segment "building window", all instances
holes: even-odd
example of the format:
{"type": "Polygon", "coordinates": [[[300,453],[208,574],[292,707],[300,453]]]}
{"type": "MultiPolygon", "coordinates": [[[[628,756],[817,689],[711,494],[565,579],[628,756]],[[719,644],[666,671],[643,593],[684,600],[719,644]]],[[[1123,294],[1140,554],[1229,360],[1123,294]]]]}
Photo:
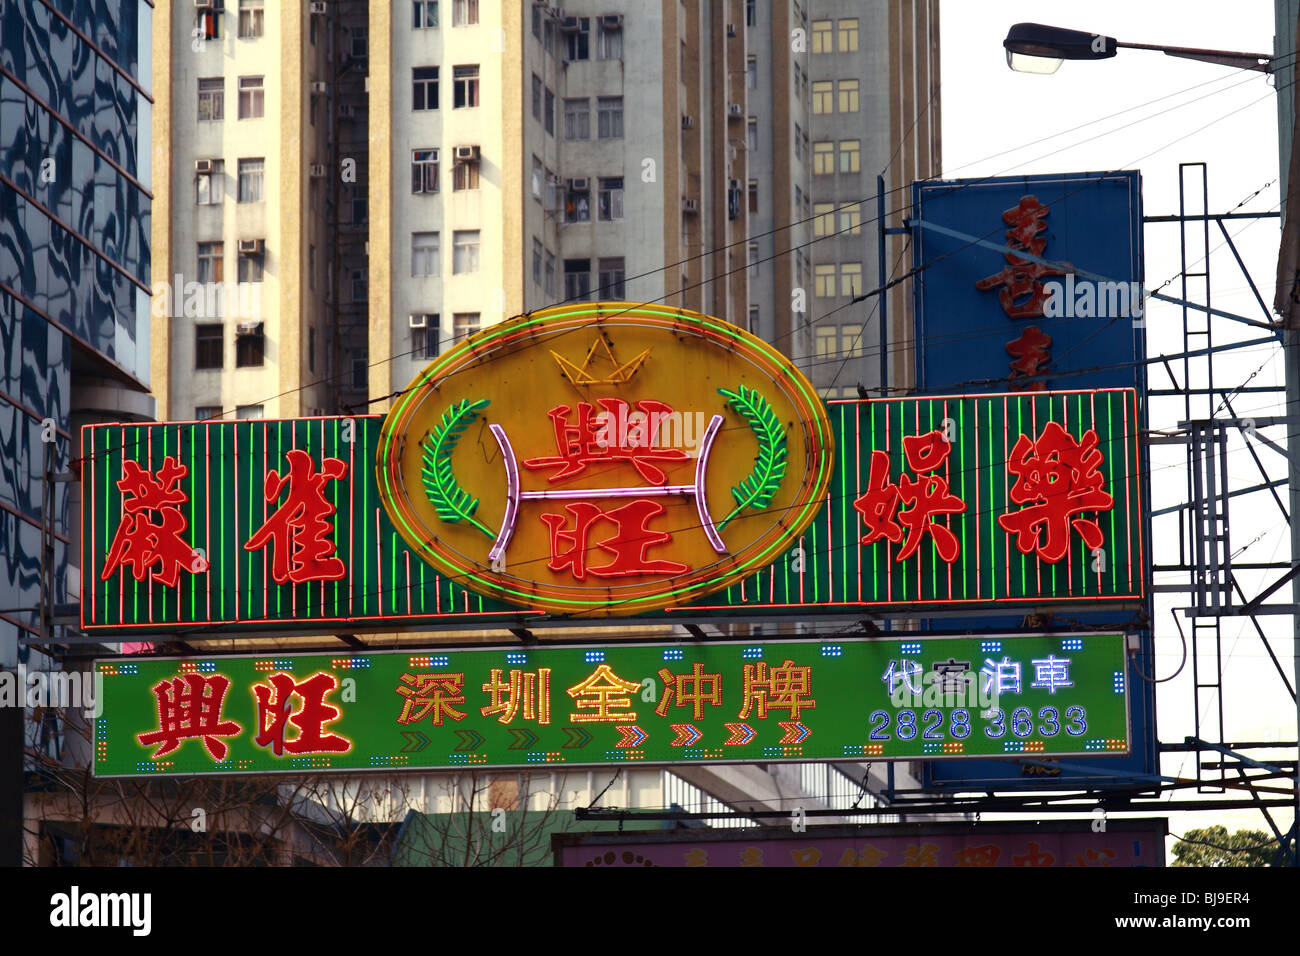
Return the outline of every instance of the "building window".
{"type": "Polygon", "coordinates": [[[564,99],[564,135],[566,140],[584,140],[590,138],[590,100],[586,97],[575,99],[564,99]]]}
{"type": "Polygon", "coordinates": [[[855,18],[847,18],[838,20],[838,52],[857,52],[859,47],[858,40],[859,20],[855,18]]]}
{"type": "Polygon", "coordinates": [[[816,142],[812,143],[813,151],[813,172],[817,175],[833,174],[834,170],[834,154],[835,146],[833,142],[816,142]]]}
{"type": "Polygon", "coordinates": [[[823,237],[829,235],[833,230],[833,218],[834,203],[815,203],[813,209],[814,216],[813,225],[813,233],[815,237],[823,237]]]}
{"type": "Polygon", "coordinates": [[[413,110],[418,111],[438,109],[438,66],[420,67],[413,68],[413,110]]]}
{"type": "Polygon", "coordinates": [[[590,18],[584,17],[570,17],[565,20],[562,28],[566,38],[566,60],[571,61],[585,60],[589,59],[590,18]]]}
{"type": "Polygon", "coordinates": [[[438,28],[438,0],[413,0],[413,28],[421,29],[438,28]]]}
{"type": "Polygon", "coordinates": [[[220,39],[220,32],[221,20],[224,12],[223,3],[215,2],[206,8],[198,10],[196,22],[196,33],[199,38],[206,39],[220,39]]]}
{"type": "Polygon", "coordinates": [[[756,153],[758,149],[758,126],[756,117],[749,117],[747,121],[747,143],[748,151],[752,153],[756,153]]]}
{"type": "Polygon", "coordinates": [[[368,389],[368,363],[366,357],[354,357],[352,363],[352,387],[355,389],[364,390],[368,389]]]}
{"type": "Polygon", "coordinates": [[[540,40],[542,39],[543,19],[541,6],[537,4],[532,4],[532,11],[531,28],[534,37],[540,40]]]}
{"type": "Polygon", "coordinates": [[[855,79],[838,80],[839,88],[839,113],[856,113],[859,108],[859,81],[855,79]]]}
{"type": "Polygon", "coordinates": [[[834,98],[833,89],[834,85],[832,81],[814,81],[812,85],[812,108],[815,115],[834,113],[834,98]]]}
{"type": "Polygon", "coordinates": [[[796,216],[803,204],[803,192],[799,186],[795,186],[794,195],[794,205],[796,216]]]}
{"type": "Polygon", "coordinates": [[[224,160],[210,160],[209,171],[196,173],[196,203],[200,205],[219,205],[224,197],[224,160]]]}
{"type": "Polygon", "coordinates": [[[264,418],[264,407],[261,403],[254,405],[241,405],[236,408],[236,420],[260,420],[264,418]]]}
{"type": "Polygon", "coordinates": [[[478,0],[453,0],[453,26],[473,25],[479,23],[479,5],[478,0]]]}
{"type": "MultiPolygon", "coordinates": [[[[532,114],[535,120],[541,123],[542,117],[542,91],[543,87],[541,79],[534,73],[532,77],[531,96],[532,114]]],[[[541,8],[533,7],[534,12],[541,8]]]]}
{"type": "Polygon", "coordinates": [[[760,309],[758,305],[750,305],[748,312],[748,320],[747,331],[757,334],[756,330],[758,330],[760,309]]]}
{"type": "Polygon", "coordinates": [[[836,358],[839,338],[837,327],[817,327],[814,332],[815,338],[814,347],[817,360],[826,361],[836,358]]]}
{"type": "Polygon", "coordinates": [[[412,277],[435,277],[440,275],[440,248],[439,233],[435,232],[412,233],[412,250],[411,273],[412,277]]]}
{"type": "Polygon", "coordinates": [[[610,60],[621,59],[623,55],[623,33],[621,17],[616,20],[602,16],[598,44],[598,58],[610,60]]]}
{"type": "Polygon", "coordinates": [[[367,28],[350,28],[349,32],[350,48],[351,56],[355,59],[366,59],[368,56],[368,35],[367,28]]]}
{"type": "Polygon", "coordinates": [[[793,139],[794,153],[796,160],[802,160],[801,147],[802,131],[800,126],[796,123],[794,127],[794,135],[793,139]]]}
{"type": "Polygon", "coordinates": [[[366,302],[368,295],[368,283],[366,271],[362,269],[351,269],[350,286],[351,301],[356,302],[366,302]]]}
{"type": "Polygon", "coordinates": [[[439,353],[440,325],[440,316],[436,314],[423,314],[424,327],[411,329],[412,344],[411,355],[417,360],[431,360],[437,357],[439,353]]]}
{"type": "Polygon", "coordinates": [[[863,326],[859,324],[847,324],[840,327],[841,339],[840,351],[842,356],[848,358],[859,358],[863,356],[862,338],[863,326]]]}
{"type": "Polygon", "coordinates": [[[475,158],[466,160],[462,159],[454,163],[453,170],[453,190],[458,191],[479,189],[480,162],[476,153],[475,158]]]}
{"type": "Polygon", "coordinates": [[[316,328],[313,326],[308,328],[308,359],[309,371],[314,373],[316,365],[316,328]]]}
{"type": "Polygon", "coordinates": [[[368,219],[368,199],[365,193],[361,191],[359,187],[353,187],[351,201],[350,201],[353,224],[364,224],[368,219]]]}
{"type": "Polygon", "coordinates": [[[840,294],[844,296],[852,296],[862,291],[862,267],[860,263],[840,263],[840,294]]]}
{"type": "Polygon", "coordinates": [[[197,244],[197,278],[200,283],[218,283],[223,281],[223,242],[202,242],[197,244]]]}
{"type": "Polygon", "coordinates": [[[835,298],[836,272],[836,266],[832,264],[820,264],[814,266],[814,295],[819,298],[835,298]]]}
{"type": "Polygon", "coordinates": [[[216,406],[197,406],[195,409],[195,421],[206,421],[220,418],[222,413],[222,407],[218,405],[216,406]]]}
{"type": "Polygon", "coordinates": [[[453,313],[453,332],[454,340],[458,342],[473,335],[480,330],[480,313],[453,313]]]}
{"type": "Polygon", "coordinates": [[[757,27],[756,4],[757,0],[745,0],[746,27],[757,27]]]}
{"type": "Polygon", "coordinates": [[[257,38],[263,36],[264,28],[264,0],[239,0],[238,15],[238,34],[240,38],[257,38]]]}
{"type": "Polygon", "coordinates": [[[598,97],[598,137],[602,139],[619,139],[623,137],[623,96],[615,97],[598,97]]]}
{"type": "Polygon", "coordinates": [[[609,301],[620,301],[625,300],[625,272],[624,257],[604,258],[598,260],[599,299],[609,301]]]}
{"type": "Polygon", "coordinates": [[[480,233],[477,229],[471,231],[454,231],[453,236],[453,274],[467,274],[479,272],[480,233]]]}
{"type": "Polygon", "coordinates": [[[218,121],[223,119],[223,77],[201,78],[197,81],[198,96],[197,117],[198,121],[218,121]]]}
{"type": "Polygon", "coordinates": [[[542,283],[542,274],[543,248],[542,243],[534,237],[533,241],[532,264],[532,279],[534,284],[540,286],[542,283]]]}
{"type": "Polygon", "coordinates": [[[759,199],[759,189],[758,180],[752,179],[748,181],[748,212],[755,215],[758,211],[759,199]]]}
{"type": "Polygon", "coordinates": [[[747,88],[752,90],[757,88],[757,58],[753,55],[748,55],[746,62],[746,76],[747,88]]]}
{"type": "Polygon", "coordinates": [[[431,194],[439,192],[438,173],[439,153],[437,149],[418,149],[412,151],[412,192],[418,194],[431,194]]]}
{"type": "Polygon", "coordinates": [[[474,108],[479,105],[479,65],[474,65],[453,66],[453,109],[474,108]]]}
{"type": "Polygon", "coordinates": [[[240,119],[259,118],[264,117],[264,76],[238,77],[238,114],[240,119]]]}
{"type": "Polygon", "coordinates": [[[264,363],[265,346],[264,327],[262,322],[258,322],[239,327],[236,337],[236,367],[261,367],[264,363]]]}
{"type": "Polygon", "coordinates": [[[238,203],[262,202],[264,197],[264,182],[265,160],[261,158],[254,159],[239,159],[238,164],[238,203]]]}
{"type": "Polygon", "coordinates": [[[554,254],[546,250],[545,257],[545,275],[544,290],[547,295],[555,295],[556,258],[554,254]]]}
{"type": "Polygon", "coordinates": [[[544,182],[543,173],[543,167],[540,159],[534,154],[532,161],[531,187],[534,198],[541,202],[543,195],[543,186],[544,182]]]}
{"type": "Polygon", "coordinates": [[[251,253],[240,252],[238,256],[237,269],[238,283],[259,283],[263,281],[264,263],[264,257],[261,252],[251,253]]]}
{"type": "Polygon", "coordinates": [[[759,276],[759,248],[757,243],[749,243],[747,249],[747,261],[750,277],[753,278],[759,276]]]}
{"type": "Polygon", "coordinates": [[[840,210],[840,226],[839,231],[844,234],[857,235],[861,234],[861,205],[855,204],[840,210]]]}
{"type": "Polygon", "coordinates": [[[858,173],[860,169],[860,140],[844,140],[839,142],[839,173],[858,173]]]}
{"type": "Polygon", "coordinates": [[[590,295],[590,261],[586,259],[565,259],[564,264],[564,292],[566,301],[582,301],[588,299],[590,295]]]}
{"type": "Polygon", "coordinates": [[[571,223],[590,222],[590,190],[589,181],[585,178],[568,180],[565,196],[565,223],[571,223]]]}
{"type": "Polygon", "coordinates": [[[200,324],[195,327],[196,332],[195,345],[195,369],[221,369],[223,365],[224,328],[222,324],[200,324]]]}
{"type": "Polygon", "coordinates": [[[544,127],[547,134],[554,135],[555,125],[555,94],[547,87],[544,92],[544,127]]]}
{"type": "Polygon", "coordinates": [[[602,221],[616,221],[624,219],[624,181],[622,177],[602,178],[598,180],[598,218],[602,221]]]}
{"type": "Polygon", "coordinates": [[[833,24],[831,20],[814,20],[811,25],[812,53],[821,54],[833,52],[832,35],[833,24]]]}

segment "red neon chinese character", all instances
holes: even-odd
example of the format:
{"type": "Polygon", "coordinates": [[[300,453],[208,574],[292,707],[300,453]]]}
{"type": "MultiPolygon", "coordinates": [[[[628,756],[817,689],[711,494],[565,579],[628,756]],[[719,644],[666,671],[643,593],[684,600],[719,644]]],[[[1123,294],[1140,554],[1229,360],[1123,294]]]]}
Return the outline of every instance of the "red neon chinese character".
{"type": "Polygon", "coordinates": [[[688,565],[666,560],[648,560],[645,554],[649,547],[671,541],[673,537],[669,533],[651,531],[648,527],[649,522],[665,512],[665,507],[650,499],[638,499],[607,512],[591,502],[575,502],[564,506],[574,522],[572,529],[565,529],[566,517],[560,514],[545,513],[540,516],[549,529],[551,554],[549,569],[558,572],[567,570],[579,581],[584,581],[589,573],[599,577],[615,577],[644,574],[659,575],[674,575],[689,570],[688,565]],[[612,521],[617,529],[613,535],[595,542],[596,546],[614,556],[609,563],[594,567],[587,566],[587,553],[592,526],[601,519],[612,521]]]}
{"type": "Polygon", "coordinates": [[[342,714],[339,709],[324,702],[325,695],[338,688],[338,681],[333,675],[321,672],[302,682],[296,682],[291,674],[277,673],[268,676],[269,686],[261,682],[252,687],[257,703],[258,732],[254,743],[262,748],[270,745],[274,754],[279,757],[286,751],[291,754],[349,752],[352,743],[345,738],[331,733],[324,733],[324,725],[337,719],[342,714]],[[286,739],[286,724],[291,724],[299,731],[293,739],[286,739]],[[294,711],[291,698],[296,695],[302,705],[294,711]]]}
{"type": "Polygon", "coordinates": [[[1034,503],[1028,507],[999,516],[998,523],[1009,533],[1015,534],[1017,545],[1024,555],[1036,553],[1043,560],[1053,563],[1064,557],[1069,545],[1071,524],[1079,532],[1089,550],[1102,547],[1104,536],[1096,520],[1071,517],[1086,511],[1107,511],[1113,507],[1114,498],[1103,489],[1104,478],[1098,469],[1105,459],[1097,447],[1099,439],[1095,431],[1090,428],[1078,442],[1056,422],[1049,422],[1035,441],[1021,434],[1011,452],[1008,469],[1018,479],[1010,491],[1010,500],[1016,504],[1034,503]]]}
{"type": "Polygon", "coordinates": [[[1039,374],[1050,359],[1049,349],[1053,339],[1036,326],[1028,326],[1017,339],[1006,344],[1005,349],[1015,360],[1009,364],[1012,371],[1011,389],[1018,390],[1040,391],[1046,389],[1046,382],[1042,380],[1026,383],[1017,383],[1016,379],[1022,377],[1031,377],[1039,374]]]}
{"type": "Polygon", "coordinates": [[[1002,212],[1002,220],[1011,227],[1005,233],[1010,251],[1003,255],[1008,265],[999,272],[976,282],[977,289],[984,291],[1000,287],[999,298],[1003,310],[1011,319],[1042,317],[1048,296],[1040,280],[1045,276],[1066,274],[1065,270],[1047,264],[1032,262],[1014,255],[1014,251],[1024,251],[1041,258],[1045,250],[1046,240],[1041,234],[1047,230],[1046,218],[1050,208],[1039,202],[1035,196],[1028,195],[1021,198],[1018,205],[1002,212]]]}
{"type": "Polygon", "coordinates": [[[674,413],[670,405],[650,400],[637,401],[634,419],[629,416],[630,403],[623,399],[602,398],[597,401],[604,410],[593,415],[595,407],[587,402],[577,402],[577,425],[568,423],[572,410],[569,405],[559,405],[548,412],[552,422],[558,455],[527,459],[521,463],[528,469],[560,468],[547,479],[551,482],[580,475],[592,464],[631,463],[645,480],[653,484],[664,484],[668,478],[654,462],[682,462],[690,459],[683,449],[655,447],[659,430],[664,420],[674,413]]]}
{"type": "Polygon", "coordinates": [[[166,457],[157,473],[147,471],[136,462],[129,460],[123,461],[123,477],[116,482],[124,497],[124,519],[116,531],[101,578],[107,581],[123,564],[132,566],[136,581],[143,581],[152,573],[156,580],[169,587],[175,587],[181,567],[198,574],[207,569],[203,558],[180,537],[188,525],[179,506],[188,502],[187,495],[176,486],[189,470],[174,457],[166,457]],[[153,512],[161,517],[159,523],[152,520],[153,512]]]}
{"type": "Polygon", "coordinates": [[[136,735],[142,746],[163,743],[152,756],[156,758],[175,751],[184,739],[199,738],[215,761],[225,760],[228,749],[227,743],[217,738],[235,736],[242,732],[242,726],[231,720],[221,720],[220,711],[231,682],[227,677],[220,675],[185,674],[159,683],[151,689],[157,699],[159,730],[136,735]]]}
{"type": "Polygon", "coordinates": [[[903,446],[908,467],[921,477],[917,481],[904,474],[896,484],[889,481],[889,457],[885,451],[872,452],[867,491],[853,503],[868,531],[861,539],[861,544],[871,544],[883,537],[896,544],[903,540],[906,526],[907,540],[895,559],[901,562],[914,555],[926,533],[930,535],[938,555],[944,562],[951,563],[959,556],[960,546],[956,536],[947,528],[932,521],[934,515],[965,513],[967,504],[951,493],[946,478],[927,473],[942,468],[951,452],[951,445],[944,440],[941,431],[935,430],[924,435],[903,437],[903,446]],[[897,510],[900,503],[911,506],[901,511],[897,510]]]}
{"type": "Polygon", "coordinates": [[[324,488],[327,481],[341,479],[346,475],[348,465],[339,458],[324,458],[319,474],[309,453],[298,448],[286,453],[290,469],[282,476],[272,469],[266,476],[264,493],[267,503],[274,503],[288,484],[289,496],[243,547],[248,551],[258,550],[272,542],[272,575],[276,583],[342,579],[346,573],[342,560],[335,555],[336,545],[325,536],[334,530],[331,518],[337,511],[325,497],[324,488]]]}

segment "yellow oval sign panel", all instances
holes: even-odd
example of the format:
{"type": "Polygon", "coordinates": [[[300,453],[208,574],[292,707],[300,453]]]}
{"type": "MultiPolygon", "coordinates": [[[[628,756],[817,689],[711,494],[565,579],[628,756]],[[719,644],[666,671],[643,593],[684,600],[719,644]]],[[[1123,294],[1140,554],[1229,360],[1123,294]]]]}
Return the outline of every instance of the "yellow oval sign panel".
{"type": "Polygon", "coordinates": [[[774,561],[808,525],[826,499],[834,443],[824,407],[807,379],[773,346],[724,321],[684,310],[628,302],[559,306],[486,329],[439,358],[419,375],[390,411],[381,433],[376,467],[383,504],[405,540],[434,567],[479,593],[539,611],[586,617],[636,614],[681,604],[734,583],[774,561]]]}

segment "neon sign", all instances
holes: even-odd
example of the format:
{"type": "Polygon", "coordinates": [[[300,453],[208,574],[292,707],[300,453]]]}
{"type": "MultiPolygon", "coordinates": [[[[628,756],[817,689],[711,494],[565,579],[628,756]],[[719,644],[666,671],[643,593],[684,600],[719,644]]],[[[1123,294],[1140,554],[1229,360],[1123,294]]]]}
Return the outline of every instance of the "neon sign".
{"type": "MultiPolygon", "coordinates": [[[[658,619],[893,614],[958,606],[996,611],[1075,604],[1134,604],[1142,598],[1148,561],[1141,502],[1142,462],[1136,394],[1129,389],[831,402],[825,410],[837,455],[814,518],[765,562],[712,594],[653,613],[658,619]]],[[[340,625],[355,630],[510,625],[564,615],[512,605],[468,588],[468,575],[429,564],[401,534],[381,503],[374,462],[380,457],[380,417],[99,425],[83,429],[83,628],[165,634],[195,628],[296,630],[320,634],[340,625]]],[[[795,445],[781,446],[778,428],[761,441],[734,401],[760,412],[749,388],[724,386],[721,411],[635,396],[556,413],[557,402],[533,403],[531,433],[514,431],[458,398],[410,442],[412,487],[426,524],[514,574],[541,569],[572,588],[615,588],[637,578],[650,589],[722,559],[697,510],[694,473],[703,449],[711,445],[705,488],[713,530],[725,549],[777,507],[794,482],[795,445]],[[515,535],[500,536],[506,503],[514,501],[515,535]],[[519,460],[506,456],[492,426],[500,428],[519,460]],[[644,454],[681,448],[685,461],[644,454]]],[[[626,356],[615,342],[619,367],[634,363],[641,351],[626,356]]],[[[575,369],[582,370],[585,347],[576,351],[575,369]]]]}
{"type": "Polygon", "coordinates": [[[102,661],[104,716],[96,725],[96,775],[299,772],[526,766],[941,758],[1122,753],[1129,748],[1124,634],[951,638],[685,644],[622,644],[605,647],[482,648],[446,651],[102,661]]]}
{"type": "Polygon", "coordinates": [[[377,470],[379,495],[396,530],[419,557],[479,593],[534,610],[581,616],[624,616],[659,610],[728,587],[774,560],[807,528],[824,501],[832,471],[833,435],[824,407],[803,375],[777,350],[737,327],[684,309],[618,303],[559,307],[503,323],[468,340],[429,366],[395,404],[380,433],[377,470]],[[687,435],[685,421],[707,420],[701,433],[687,435]]]}

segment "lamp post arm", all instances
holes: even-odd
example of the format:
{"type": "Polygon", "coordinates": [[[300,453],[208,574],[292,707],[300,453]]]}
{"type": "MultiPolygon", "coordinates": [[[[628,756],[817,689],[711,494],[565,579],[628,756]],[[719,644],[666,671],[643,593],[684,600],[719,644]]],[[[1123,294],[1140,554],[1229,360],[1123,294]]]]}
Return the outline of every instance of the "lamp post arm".
{"type": "Polygon", "coordinates": [[[1179,47],[1123,42],[1116,42],[1116,47],[1162,52],[1169,56],[1208,62],[1231,67],[1254,70],[1272,74],[1272,57],[1266,54],[1247,53],[1206,49],[1179,47]]]}

